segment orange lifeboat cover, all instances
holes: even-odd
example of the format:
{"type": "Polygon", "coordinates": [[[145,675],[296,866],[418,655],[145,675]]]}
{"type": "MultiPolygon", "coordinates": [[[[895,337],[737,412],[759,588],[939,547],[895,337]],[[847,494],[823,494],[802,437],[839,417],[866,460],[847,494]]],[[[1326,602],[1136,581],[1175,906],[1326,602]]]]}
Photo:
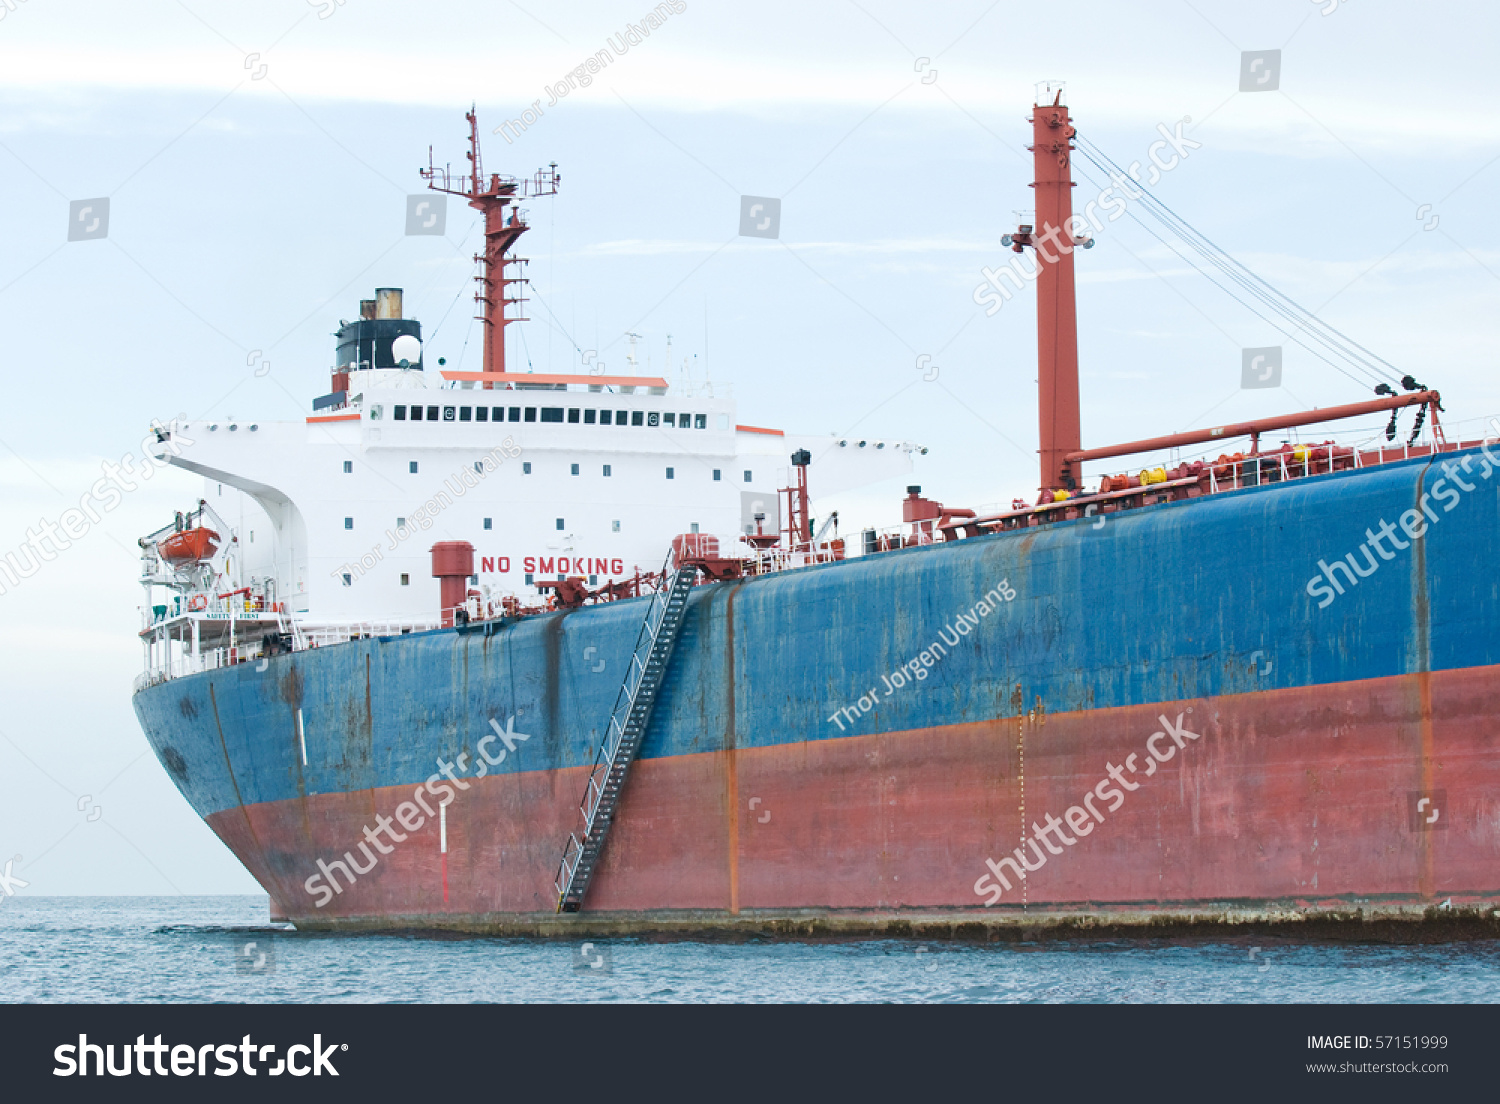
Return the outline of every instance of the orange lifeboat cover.
{"type": "Polygon", "coordinates": [[[216,532],[203,526],[178,532],[158,543],[158,550],[163,558],[174,564],[201,562],[211,559],[218,546],[220,535],[216,532]]]}

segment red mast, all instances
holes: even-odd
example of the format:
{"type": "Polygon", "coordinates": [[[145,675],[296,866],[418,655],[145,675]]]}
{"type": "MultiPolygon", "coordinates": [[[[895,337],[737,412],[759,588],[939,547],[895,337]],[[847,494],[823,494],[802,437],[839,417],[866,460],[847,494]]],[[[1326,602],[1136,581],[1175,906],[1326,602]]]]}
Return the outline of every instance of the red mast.
{"type": "MultiPolygon", "coordinates": [[[[1075,239],[1068,226],[1072,217],[1071,140],[1076,133],[1059,87],[1052,103],[1037,103],[1032,118],[1035,183],[1036,228],[1024,225],[1005,240],[1018,254],[1027,245],[1036,249],[1039,394],[1040,479],[1042,491],[1073,490],[1078,486],[1067,455],[1081,447],[1076,304],[1073,248],[1093,244],[1087,239],[1075,239]]],[[[1039,86],[1049,93],[1053,86],[1039,86]]]]}
{"type": "Polygon", "coordinates": [[[482,290],[474,295],[483,313],[475,317],[484,323],[484,373],[505,373],[505,327],[513,322],[526,321],[524,315],[509,315],[508,306],[525,302],[525,295],[510,293],[510,285],[527,283],[525,276],[511,274],[511,269],[524,267],[528,259],[508,255],[517,240],[529,227],[517,205],[521,199],[556,194],[560,180],[555,161],[527,181],[492,173],[486,185],[481,161],[476,112],[472,106],[466,117],[470,125],[470,150],[465,156],[472,162],[469,176],[453,177],[448,167],[436,169],[429,149],[429,168],[420,171],[431,190],[462,197],[483,214],[485,223],[485,251],[473,258],[482,268],[475,278],[482,290]]]}

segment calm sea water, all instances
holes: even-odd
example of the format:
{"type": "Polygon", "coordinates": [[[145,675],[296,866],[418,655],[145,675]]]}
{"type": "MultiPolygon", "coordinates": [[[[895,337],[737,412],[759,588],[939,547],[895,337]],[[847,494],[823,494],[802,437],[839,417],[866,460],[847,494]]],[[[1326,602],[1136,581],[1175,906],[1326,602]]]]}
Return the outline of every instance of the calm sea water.
{"type": "Polygon", "coordinates": [[[1500,942],[1426,946],[1303,944],[1280,940],[1055,942],[997,946],[891,941],[807,943],[761,941],[746,943],[608,941],[591,945],[504,939],[369,935],[304,935],[268,923],[265,897],[49,898],[15,896],[0,901],[0,998],[5,1002],[1075,1002],[1500,1002],[1500,942]]]}

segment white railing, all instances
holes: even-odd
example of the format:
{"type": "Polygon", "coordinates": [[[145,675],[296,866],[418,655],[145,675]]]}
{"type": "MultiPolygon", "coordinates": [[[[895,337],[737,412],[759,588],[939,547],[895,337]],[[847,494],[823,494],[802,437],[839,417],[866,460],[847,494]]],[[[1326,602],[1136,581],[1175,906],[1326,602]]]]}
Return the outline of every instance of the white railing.
{"type": "Polygon", "coordinates": [[[364,621],[336,622],[296,625],[297,635],[303,642],[299,645],[294,642],[294,650],[332,645],[368,637],[392,636],[437,630],[444,627],[440,618],[423,619],[395,619],[364,621]]]}
{"type": "Polygon", "coordinates": [[[189,653],[174,658],[166,663],[155,665],[135,678],[134,689],[138,691],[148,686],[193,674],[222,668],[254,658],[253,654],[258,648],[236,646],[232,648],[218,648],[195,654],[189,653]]]}
{"type": "MultiPolygon", "coordinates": [[[[439,619],[396,619],[302,625],[289,618],[277,618],[284,633],[290,626],[293,652],[330,646],[368,637],[390,636],[436,630],[443,626],[439,619]]],[[[263,639],[252,637],[232,647],[222,647],[177,656],[166,662],[155,664],[135,678],[134,691],[178,678],[265,658],[263,639]]]]}
{"type": "Polygon", "coordinates": [[[769,549],[755,550],[747,554],[742,554],[745,560],[747,574],[762,575],[818,564],[831,563],[843,558],[842,551],[837,552],[826,543],[814,549],[800,550],[769,549]]]}

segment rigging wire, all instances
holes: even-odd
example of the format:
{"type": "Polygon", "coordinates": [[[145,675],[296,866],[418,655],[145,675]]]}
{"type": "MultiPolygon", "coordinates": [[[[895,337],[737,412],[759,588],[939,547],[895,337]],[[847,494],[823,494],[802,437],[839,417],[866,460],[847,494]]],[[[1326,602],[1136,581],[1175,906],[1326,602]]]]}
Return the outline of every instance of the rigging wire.
{"type": "MultiPolygon", "coordinates": [[[[1106,154],[1091,142],[1079,136],[1076,140],[1079,150],[1097,169],[1116,180],[1129,179],[1139,193],[1139,204],[1163,226],[1223,275],[1299,331],[1374,380],[1381,381],[1388,372],[1393,378],[1404,383],[1400,370],[1302,306],[1248,268],[1195,228],[1126,172],[1106,154]]],[[[1233,291],[1174,248],[1174,252],[1248,309],[1280,330],[1278,325],[1233,291]]],[[[1284,331],[1284,335],[1316,353],[1307,343],[1284,331]]],[[[1145,223],[1127,206],[1125,211],[1150,232],[1145,223]]],[[[1320,358],[1337,368],[1327,357],[1319,353],[1320,358]]],[[[1085,171],[1084,176],[1097,185],[1085,171]]]]}
{"type": "MultiPolygon", "coordinates": [[[[1173,243],[1160,235],[1127,208],[1126,213],[1149,234],[1197,272],[1290,340],[1300,345],[1361,387],[1367,386],[1370,380],[1357,378],[1345,368],[1305,341],[1296,332],[1289,332],[1256,306],[1243,298],[1232,289],[1219,282],[1212,273],[1206,272],[1189,257],[1184,255],[1173,243]]],[[[1307,336],[1322,343],[1325,347],[1349,359],[1349,355],[1338,348],[1337,344],[1325,336],[1315,331],[1307,331],[1307,336]]],[[[1371,379],[1382,382],[1381,377],[1356,358],[1352,363],[1364,370],[1371,379]]],[[[1099,185],[1086,171],[1079,167],[1080,174],[1092,184],[1099,185]]],[[[1289,320],[1294,327],[1306,329],[1294,320],[1289,320]]]]}

